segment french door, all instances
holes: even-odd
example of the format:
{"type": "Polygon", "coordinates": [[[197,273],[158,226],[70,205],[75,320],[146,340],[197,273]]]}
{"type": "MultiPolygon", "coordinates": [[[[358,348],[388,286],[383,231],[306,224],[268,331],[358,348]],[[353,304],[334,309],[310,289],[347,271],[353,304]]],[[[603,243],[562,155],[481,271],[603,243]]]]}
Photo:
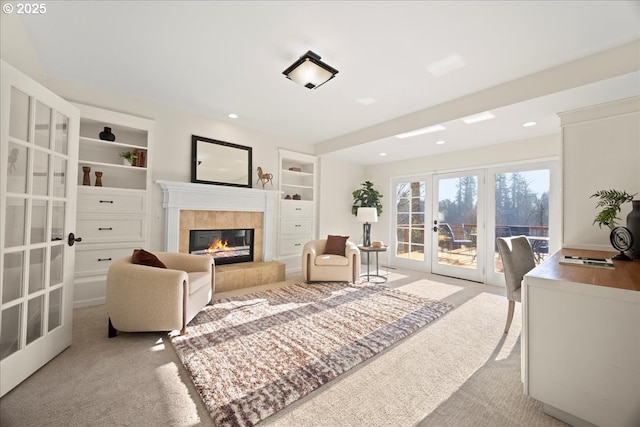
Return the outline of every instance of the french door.
{"type": "Polygon", "coordinates": [[[484,280],[484,263],[485,255],[481,249],[484,242],[484,171],[480,170],[434,175],[432,204],[434,211],[431,229],[431,269],[433,273],[481,282],[484,280]]]}
{"type": "Polygon", "coordinates": [[[551,160],[440,174],[427,174],[406,178],[394,178],[391,182],[391,193],[394,197],[395,217],[391,225],[394,251],[390,253],[392,265],[490,284],[504,286],[504,278],[501,261],[496,246],[496,236],[526,235],[531,242],[537,262],[541,262],[559,247],[560,224],[559,179],[556,160],[551,160]]]}
{"type": "Polygon", "coordinates": [[[3,61],[1,61],[0,154],[3,164],[0,176],[0,272],[0,396],[5,394],[71,344],[74,249],[70,246],[74,241],[72,231],[75,226],[79,111],[70,104],[3,61]]]}

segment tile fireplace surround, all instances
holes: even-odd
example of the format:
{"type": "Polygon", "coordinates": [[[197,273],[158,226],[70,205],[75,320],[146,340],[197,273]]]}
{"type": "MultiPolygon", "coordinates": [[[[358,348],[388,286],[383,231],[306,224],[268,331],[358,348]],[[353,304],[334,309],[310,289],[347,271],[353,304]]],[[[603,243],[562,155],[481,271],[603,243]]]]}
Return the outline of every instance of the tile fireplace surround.
{"type": "Polygon", "coordinates": [[[256,239],[254,251],[254,261],[272,261],[275,251],[275,206],[281,192],[249,188],[229,187],[214,185],[175,182],[158,180],[157,182],[163,190],[164,196],[163,206],[166,214],[165,249],[171,252],[188,252],[189,229],[226,228],[256,228],[256,239]]]}

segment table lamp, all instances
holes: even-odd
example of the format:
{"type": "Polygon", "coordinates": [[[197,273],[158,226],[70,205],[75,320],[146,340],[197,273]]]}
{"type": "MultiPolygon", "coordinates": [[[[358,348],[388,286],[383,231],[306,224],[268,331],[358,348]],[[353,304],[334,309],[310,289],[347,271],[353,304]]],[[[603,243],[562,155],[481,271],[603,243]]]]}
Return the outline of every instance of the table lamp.
{"type": "Polygon", "coordinates": [[[363,223],[363,247],[370,247],[371,245],[370,235],[371,227],[371,223],[378,222],[377,208],[373,207],[359,207],[357,211],[357,220],[363,223]]]}

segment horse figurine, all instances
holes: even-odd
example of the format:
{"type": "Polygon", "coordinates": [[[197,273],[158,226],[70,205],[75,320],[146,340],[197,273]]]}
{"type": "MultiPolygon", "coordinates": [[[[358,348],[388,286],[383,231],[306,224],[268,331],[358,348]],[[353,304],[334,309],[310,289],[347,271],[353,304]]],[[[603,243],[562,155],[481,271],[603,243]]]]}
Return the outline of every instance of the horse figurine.
{"type": "Polygon", "coordinates": [[[273,178],[273,174],[269,173],[263,173],[262,168],[258,166],[257,170],[258,174],[258,179],[255,183],[262,182],[262,186],[264,190],[264,187],[267,182],[271,183],[271,185],[273,185],[272,178],[273,178]]]}

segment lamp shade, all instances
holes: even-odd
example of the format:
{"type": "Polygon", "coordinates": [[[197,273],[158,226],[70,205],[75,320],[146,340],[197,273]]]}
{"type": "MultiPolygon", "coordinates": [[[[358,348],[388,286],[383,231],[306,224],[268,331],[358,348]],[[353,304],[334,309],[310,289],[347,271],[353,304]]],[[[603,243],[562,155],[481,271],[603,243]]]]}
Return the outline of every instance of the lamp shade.
{"type": "Polygon", "coordinates": [[[357,221],[364,223],[374,223],[378,221],[377,208],[373,207],[359,207],[357,211],[357,221]]]}
{"type": "Polygon", "coordinates": [[[321,57],[309,50],[306,54],[301,57],[282,73],[291,80],[301,84],[309,89],[313,89],[318,87],[334,77],[339,71],[320,61],[321,57]]]}

